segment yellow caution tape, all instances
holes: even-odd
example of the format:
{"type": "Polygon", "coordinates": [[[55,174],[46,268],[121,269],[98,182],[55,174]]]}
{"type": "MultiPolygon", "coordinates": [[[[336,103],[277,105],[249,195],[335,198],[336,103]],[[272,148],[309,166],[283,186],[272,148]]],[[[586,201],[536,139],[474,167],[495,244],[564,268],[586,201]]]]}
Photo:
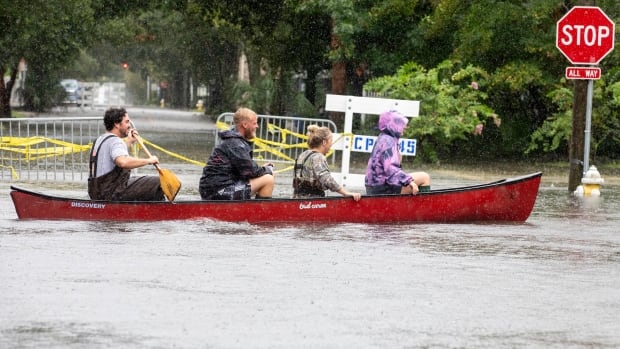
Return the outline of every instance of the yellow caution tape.
{"type": "Polygon", "coordinates": [[[142,137],[143,142],[151,147],[169,155],[180,160],[193,164],[201,166],[204,166],[205,164],[206,163],[202,162],[188,158],[179,154],[172,152],[161,147],[143,138],[142,137]]]}
{"type": "Polygon", "coordinates": [[[16,180],[19,178],[16,171],[13,166],[8,166],[0,165],[0,168],[6,168],[10,170],[11,174],[13,179],[16,180]]]}
{"type": "Polygon", "coordinates": [[[8,151],[21,154],[26,162],[43,158],[64,155],[86,151],[90,150],[92,144],[82,145],[75,144],[55,139],[44,137],[35,136],[33,137],[0,137],[0,151],[8,151]],[[53,146],[47,146],[47,142],[55,145],[53,146]],[[39,145],[45,145],[40,147],[39,145]]]}
{"type": "MultiPolygon", "coordinates": [[[[282,139],[292,139],[296,138],[302,141],[301,142],[295,143],[285,143],[262,139],[257,137],[253,139],[253,142],[255,147],[256,159],[265,159],[260,153],[269,153],[274,155],[280,159],[291,162],[295,160],[281,151],[282,150],[297,148],[307,148],[307,135],[306,135],[269,123],[267,125],[267,131],[271,133],[279,133],[282,139]]],[[[334,144],[344,140],[348,135],[350,143],[349,146],[351,146],[354,134],[350,133],[342,133],[338,138],[334,140],[334,144]]],[[[216,123],[216,127],[220,130],[230,130],[231,125],[225,122],[220,121],[216,123]]],[[[292,165],[282,170],[275,171],[279,172],[292,169],[292,165]]],[[[326,157],[330,156],[335,152],[331,148],[326,157]]]]}

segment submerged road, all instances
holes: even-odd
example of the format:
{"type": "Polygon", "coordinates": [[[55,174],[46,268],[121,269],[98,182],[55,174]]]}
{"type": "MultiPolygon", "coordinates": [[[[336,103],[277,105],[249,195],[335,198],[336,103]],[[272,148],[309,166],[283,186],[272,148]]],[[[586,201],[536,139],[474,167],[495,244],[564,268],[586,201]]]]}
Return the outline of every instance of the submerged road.
{"type": "MultiPolygon", "coordinates": [[[[209,131],[213,132],[216,128],[212,117],[201,112],[188,110],[180,110],[164,108],[136,106],[127,106],[125,108],[138,129],[143,130],[176,131],[174,130],[195,131],[209,131]]],[[[30,116],[45,117],[100,117],[103,119],[104,114],[108,107],[100,106],[80,108],[78,107],[71,107],[64,109],[55,109],[49,112],[36,114],[30,116]]]]}

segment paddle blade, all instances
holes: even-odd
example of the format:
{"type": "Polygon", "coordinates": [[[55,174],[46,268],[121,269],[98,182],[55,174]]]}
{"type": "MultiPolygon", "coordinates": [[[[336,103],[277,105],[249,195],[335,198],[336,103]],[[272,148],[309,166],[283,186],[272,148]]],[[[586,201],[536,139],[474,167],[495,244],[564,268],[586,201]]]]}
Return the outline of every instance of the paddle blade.
{"type": "Polygon", "coordinates": [[[167,199],[172,202],[178,193],[181,187],[181,182],[172,171],[166,169],[158,168],[159,173],[160,177],[160,184],[163,192],[167,199]]]}

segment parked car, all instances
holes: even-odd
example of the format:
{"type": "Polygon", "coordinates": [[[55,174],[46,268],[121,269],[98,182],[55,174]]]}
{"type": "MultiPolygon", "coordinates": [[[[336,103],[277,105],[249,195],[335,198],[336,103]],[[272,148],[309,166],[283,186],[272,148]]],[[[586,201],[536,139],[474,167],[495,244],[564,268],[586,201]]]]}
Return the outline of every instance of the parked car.
{"type": "Polygon", "coordinates": [[[80,99],[80,95],[79,84],[77,80],[73,79],[63,79],[60,83],[63,88],[64,88],[66,95],[64,103],[78,104],[80,99]]]}

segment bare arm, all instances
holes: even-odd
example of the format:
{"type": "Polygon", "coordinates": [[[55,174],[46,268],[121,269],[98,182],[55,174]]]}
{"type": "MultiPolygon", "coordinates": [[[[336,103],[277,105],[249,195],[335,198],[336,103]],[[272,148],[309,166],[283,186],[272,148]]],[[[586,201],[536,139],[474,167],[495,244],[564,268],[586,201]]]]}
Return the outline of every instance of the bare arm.
{"type": "MultiPolygon", "coordinates": [[[[148,153],[149,157],[147,158],[138,158],[131,156],[119,156],[114,159],[115,164],[119,167],[130,170],[136,168],[142,167],[148,165],[154,165],[159,163],[158,158],[148,153]]],[[[131,129],[124,141],[128,147],[134,144],[138,140],[139,134],[135,128],[131,129]]]]}
{"type": "Polygon", "coordinates": [[[159,163],[158,159],[155,155],[148,158],[138,158],[131,156],[118,156],[114,161],[117,166],[126,169],[132,169],[142,167],[148,165],[153,165],[159,163]]]}
{"type": "Polygon", "coordinates": [[[352,196],[355,201],[359,201],[361,198],[361,194],[359,193],[350,192],[343,188],[342,188],[336,192],[344,196],[352,196]]]}

